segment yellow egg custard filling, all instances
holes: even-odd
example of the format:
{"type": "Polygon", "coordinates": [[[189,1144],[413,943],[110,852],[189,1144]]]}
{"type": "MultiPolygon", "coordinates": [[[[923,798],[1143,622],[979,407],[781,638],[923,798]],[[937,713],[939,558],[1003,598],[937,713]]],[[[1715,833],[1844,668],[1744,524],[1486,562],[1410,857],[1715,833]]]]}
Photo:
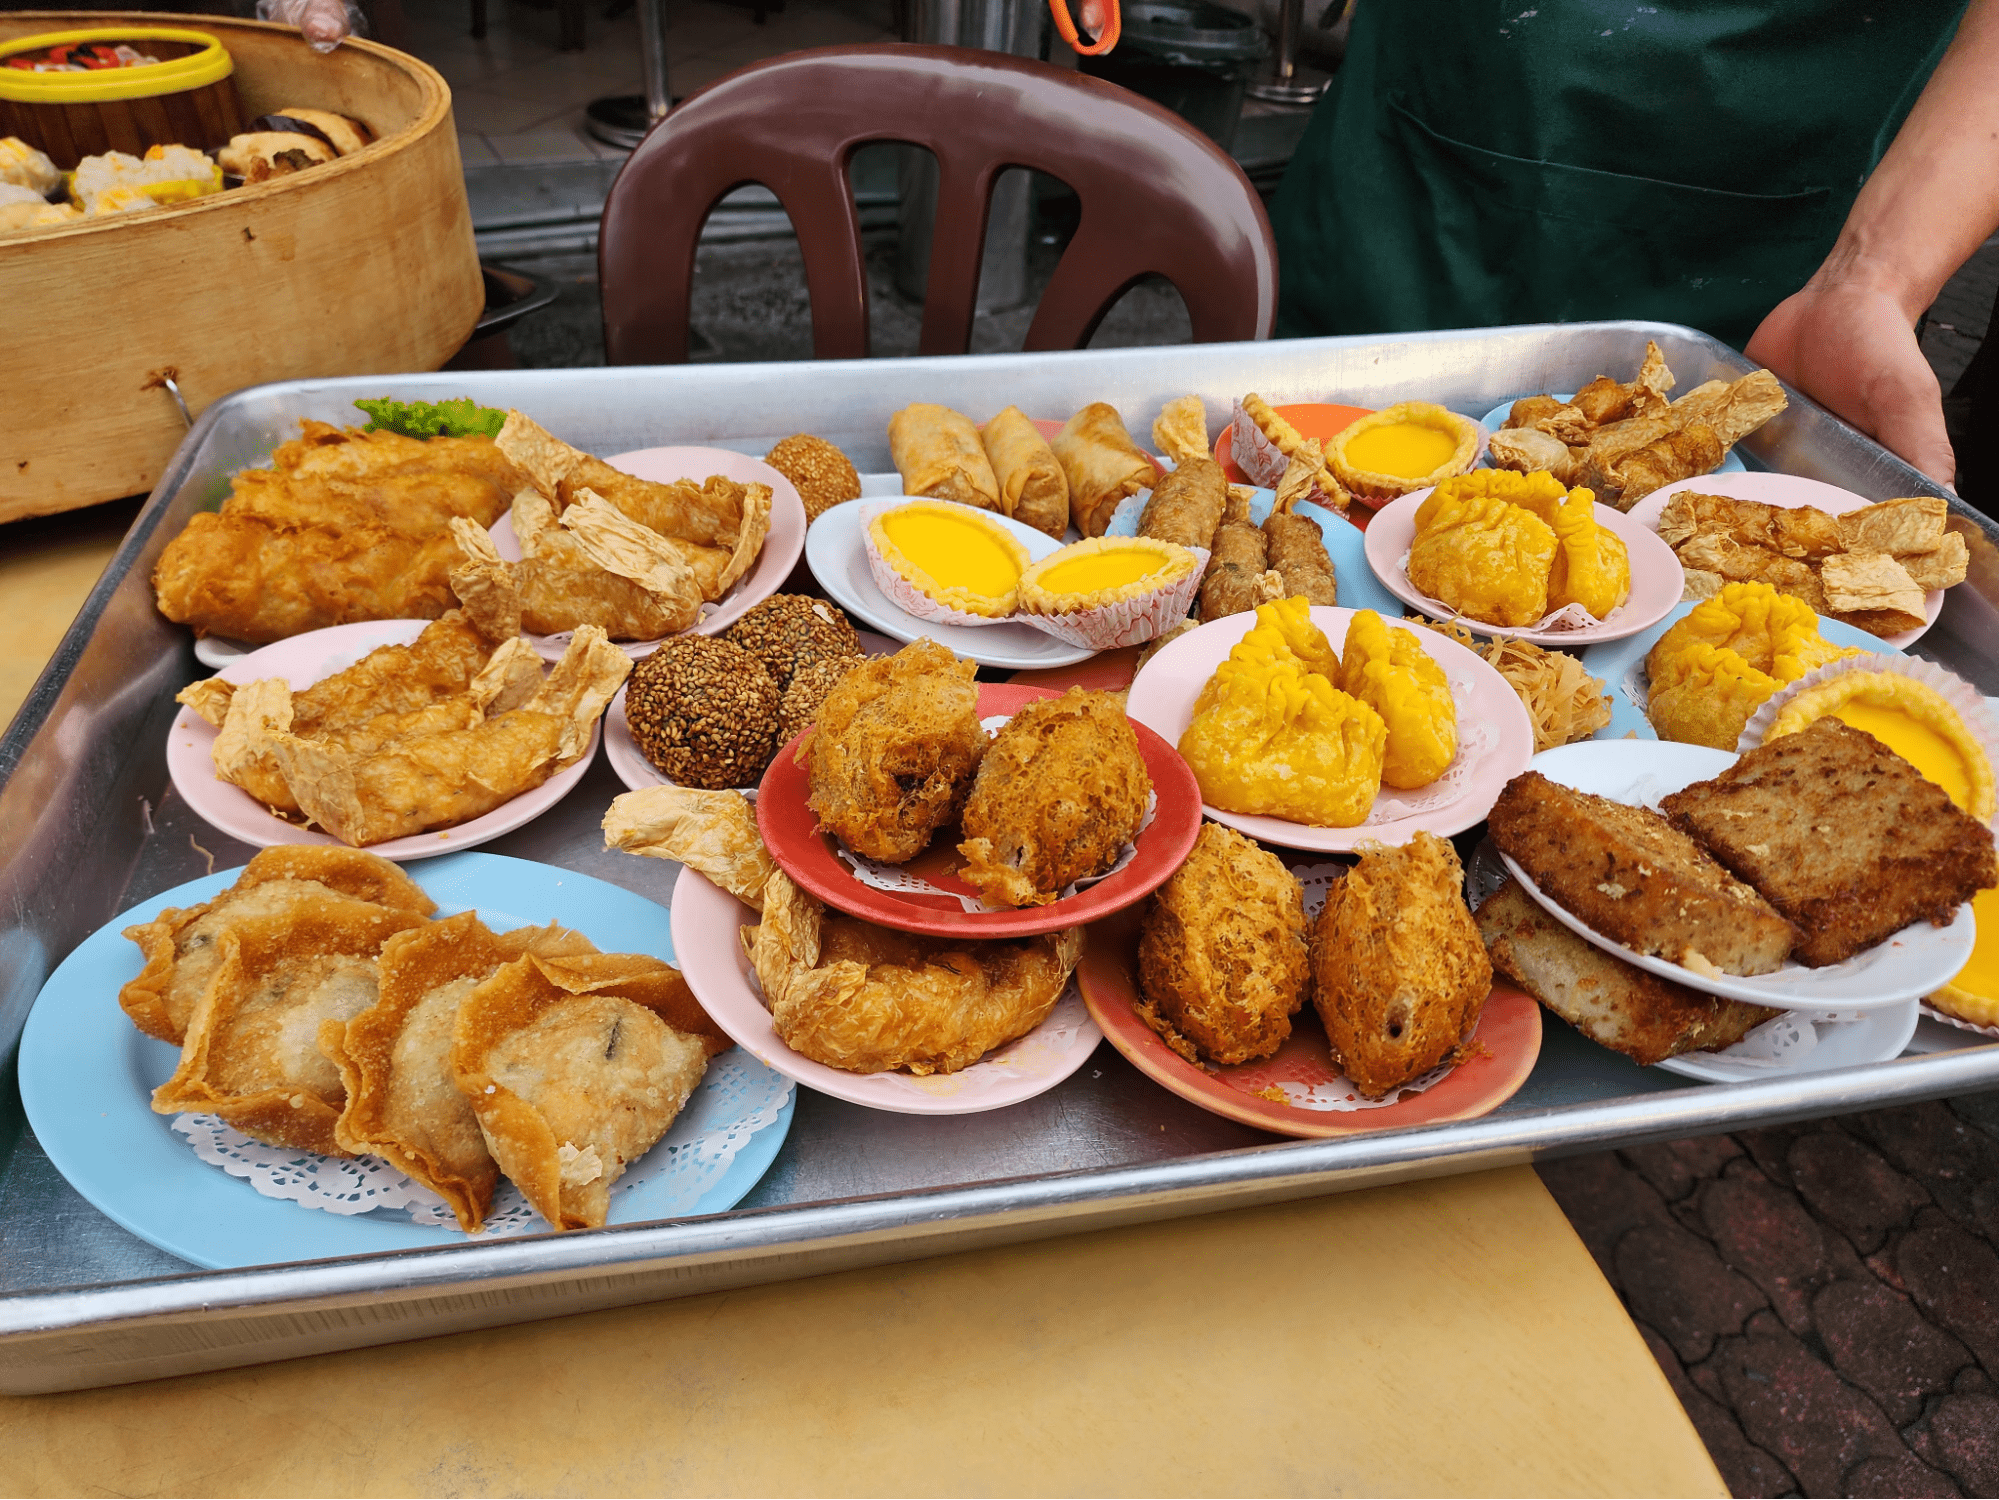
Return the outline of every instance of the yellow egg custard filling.
{"type": "Polygon", "coordinates": [[[1431,402],[1404,402],[1382,409],[1349,425],[1331,439],[1325,456],[1336,477],[1352,492],[1377,500],[1395,498],[1468,471],[1476,459],[1479,440],[1478,424],[1431,402]]]}
{"type": "Polygon", "coordinates": [[[903,580],[936,603],[968,614],[1001,619],[1015,611],[1021,578],[1030,561],[1025,547],[1002,526],[971,508],[943,502],[917,501],[879,513],[868,525],[868,545],[903,580]]]}
{"type": "Polygon", "coordinates": [[[1154,593],[1187,577],[1197,567],[1197,554],[1181,545],[1145,537],[1095,537],[1061,548],[1028,567],[1020,579],[1020,606],[1036,615],[1073,613],[1154,593]]]}
{"type": "Polygon", "coordinates": [[[1972,900],[1976,931],[1974,951],[1966,966],[1948,983],[1927,998],[1933,1007],[1979,1026],[1999,1026],[1999,886],[1979,891],[1972,900]]]}
{"type": "Polygon", "coordinates": [[[1993,768],[1986,754],[1955,708],[1933,687],[1891,670],[1850,672],[1806,690],[1780,707],[1765,741],[1799,731],[1828,714],[1875,737],[1945,791],[1959,808],[1982,821],[1990,821],[1999,807],[1993,768]]]}

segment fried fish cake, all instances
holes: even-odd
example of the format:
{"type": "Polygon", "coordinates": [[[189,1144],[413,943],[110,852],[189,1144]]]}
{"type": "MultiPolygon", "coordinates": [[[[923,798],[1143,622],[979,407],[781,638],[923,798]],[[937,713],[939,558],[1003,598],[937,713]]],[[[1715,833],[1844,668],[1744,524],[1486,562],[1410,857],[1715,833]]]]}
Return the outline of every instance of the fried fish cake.
{"type": "Polygon", "coordinates": [[[1029,703],[1002,727],[985,751],[963,814],[962,875],[991,906],[1047,905],[1076,880],[1106,871],[1138,831],[1152,788],[1132,727],[1118,696],[1072,688],[1060,698],[1029,703]]]}
{"type": "Polygon", "coordinates": [[[923,638],[891,656],[857,664],[822,702],[817,723],[799,749],[810,771],[808,804],[822,825],[863,856],[901,864],[923,850],[934,830],[958,817],[988,742],[978,714],[974,663],[957,659],[945,646],[923,638]]]}
{"type": "Polygon", "coordinates": [[[1291,1018],[1305,1004],[1311,983],[1301,884],[1277,858],[1233,829],[1205,822],[1187,860],[1147,903],[1138,950],[1139,1015],[1177,1052],[1191,1062],[1239,1063],[1269,1056],[1290,1036],[1291,1018]]]}
{"type": "Polygon", "coordinates": [[[1462,893],[1462,868],[1449,841],[1420,831],[1399,849],[1362,842],[1359,863],[1333,887],[1311,931],[1313,998],[1335,1058],[1365,1097],[1380,1099],[1443,1062],[1461,1055],[1475,1028],[1491,988],[1492,966],[1462,893]]]}

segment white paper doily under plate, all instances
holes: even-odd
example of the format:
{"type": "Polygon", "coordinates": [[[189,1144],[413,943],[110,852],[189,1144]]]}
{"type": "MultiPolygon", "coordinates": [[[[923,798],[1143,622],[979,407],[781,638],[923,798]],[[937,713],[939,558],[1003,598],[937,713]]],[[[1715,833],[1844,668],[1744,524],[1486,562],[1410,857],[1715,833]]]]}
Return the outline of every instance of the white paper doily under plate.
{"type": "Polygon", "coordinates": [[[1854,1019],[1834,1022],[1815,1021],[1808,1013],[1788,1012],[1762,1024],[1736,1045],[1714,1052],[1692,1052],[1664,1060],[1656,1065],[1664,1070],[1709,1082],[1747,1081],[1795,1073],[1818,1072],[1891,1060],[1908,1046],[1917,1026],[1918,1004],[1913,1000],[1863,1013],[1854,1019]]]}
{"type": "MultiPolygon", "coordinates": [[[[325,1212],[261,1194],[249,1182],[203,1162],[171,1118],[150,1111],[150,1092],[174,1072],[179,1050],[140,1034],[117,1006],[117,989],[141,970],[139,951],[120,932],[168,907],[198,904],[230,885],[240,872],[232,869],[188,883],[138,904],[87,938],[49,978],[26,1022],[20,1052],[20,1086],[27,1117],[51,1162],[89,1202],[132,1233],[200,1267],[231,1268],[395,1250],[445,1248],[469,1239],[456,1229],[419,1226],[404,1211],[325,1212]]],[[[439,917],[472,908],[496,931],[557,921],[580,931],[603,949],[675,958],[666,913],[651,901],[601,880],[529,861],[471,852],[417,865],[409,873],[439,903],[439,917]]],[[[788,1131],[794,1100],[788,1097],[763,1129],[727,1140],[731,1120],[706,1121],[713,1143],[691,1142],[683,1128],[703,1125],[698,1105],[712,1084],[707,1079],[658,1148],[672,1154],[673,1170],[657,1173],[652,1153],[633,1166],[631,1190],[614,1188],[610,1220],[613,1225],[720,1212],[732,1207],[761,1177],[788,1131]]],[[[305,1170],[338,1161],[299,1153],[305,1170]]]]}
{"type": "MultiPolygon", "coordinates": [[[[258,848],[283,844],[338,845],[343,842],[317,829],[302,828],[279,818],[241,788],[215,778],[212,750],[218,730],[183,705],[171,723],[165,754],[171,781],[192,809],[220,831],[258,848]]],[[[411,643],[431,621],[363,622],[304,633],[240,656],[215,675],[237,685],[282,676],[296,692],[357,662],[380,646],[411,643]]],[[[454,826],[369,845],[367,851],[395,861],[416,860],[469,849],[520,827],[555,805],[579,783],[597,754],[602,727],[593,725],[590,746],[579,760],[490,812],[454,826]]]]}
{"type": "Polygon", "coordinates": [[[1050,1014],[1036,1029],[959,1072],[918,1077],[904,1072],[853,1073],[803,1058],[778,1037],[739,938],[740,927],[757,920],[757,913],[692,869],[684,867],[675,884],[671,905],[674,938],[689,985],[709,1016],[752,1055],[803,1085],[849,1102],[896,1113],[943,1115],[976,1113],[1016,1104],[1053,1088],[1082,1066],[1103,1036],[1089,1014],[1073,978],[1050,1014]]]}
{"type": "MultiPolygon", "coordinates": [[[[1920,920],[1846,962],[1814,969],[1789,961],[1773,973],[1757,976],[1703,975],[1666,960],[1636,952],[1599,933],[1545,894],[1511,857],[1501,854],[1503,862],[1532,898],[1566,927],[1615,957],[1695,990],[1782,1009],[1814,1011],[1871,1011],[1903,1005],[1929,993],[1958,973],[1971,955],[1976,930],[1969,902],[1963,904],[1951,925],[1940,929],[1920,920]]],[[[1557,783],[1629,805],[1656,807],[1659,799],[1725,771],[1738,757],[1732,752],[1667,741],[1615,740],[1581,742],[1535,755],[1531,768],[1557,783]]]]}

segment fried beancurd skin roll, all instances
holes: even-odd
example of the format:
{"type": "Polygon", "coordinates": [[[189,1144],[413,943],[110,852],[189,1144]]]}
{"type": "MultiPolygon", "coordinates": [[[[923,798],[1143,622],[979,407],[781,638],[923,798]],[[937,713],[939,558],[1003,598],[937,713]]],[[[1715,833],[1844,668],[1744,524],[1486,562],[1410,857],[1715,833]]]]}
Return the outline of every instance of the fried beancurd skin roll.
{"type": "Polygon", "coordinates": [[[1252,611],[1261,605],[1285,597],[1281,575],[1269,568],[1267,542],[1264,532],[1249,520],[1248,501],[1231,493],[1214,538],[1211,556],[1199,595],[1203,619],[1211,621],[1227,615],[1252,611]]]}
{"type": "Polygon", "coordinates": [[[1153,485],[1158,473],[1149,457],[1134,444],[1114,406],[1096,401],[1074,414],[1051,445],[1068,478],[1072,518],[1085,539],[1103,535],[1118,504],[1127,497],[1153,485]]]}
{"type": "MultiPolygon", "coordinates": [[[[1312,519],[1295,513],[1294,506],[1312,488],[1308,478],[1301,484],[1292,483],[1294,472],[1305,467],[1294,460],[1280,487],[1276,503],[1263,524],[1269,566],[1282,579],[1283,597],[1304,597],[1311,605],[1336,605],[1336,571],[1324,544],[1322,528],[1312,519]]],[[[1316,457],[1316,442],[1308,445],[1316,457]]]]}
{"type": "Polygon", "coordinates": [[[903,480],[906,494],[947,500],[982,509],[1003,510],[999,484],[977,427],[965,416],[947,407],[917,402],[896,412],[889,421],[888,432],[892,460],[903,480]]]}
{"type": "Polygon", "coordinates": [[[1155,484],[1141,516],[1138,534],[1192,548],[1212,551],[1216,533],[1229,499],[1227,481],[1221,468],[1210,457],[1198,456],[1185,460],[1155,484]]]}
{"type": "Polygon", "coordinates": [[[1017,407],[1009,406],[990,419],[981,431],[983,446],[997,483],[1000,512],[1060,541],[1069,524],[1069,482],[1051,447],[1031,421],[1017,407]]]}

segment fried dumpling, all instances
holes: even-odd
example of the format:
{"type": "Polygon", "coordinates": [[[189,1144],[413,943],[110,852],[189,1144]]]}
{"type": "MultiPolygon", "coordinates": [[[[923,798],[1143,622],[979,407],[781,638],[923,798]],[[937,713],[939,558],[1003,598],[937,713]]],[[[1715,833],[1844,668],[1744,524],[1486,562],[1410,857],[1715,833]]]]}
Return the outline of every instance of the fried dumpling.
{"type": "Polygon", "coordinates": [[[247,1136],[273,1146],[345,1156],[333,1129],[346,1101],[340,1071],[317,1047],[321,1022],[346,1020],[377,1001],[379,951],[386,938],[424,922],[415,914],[335,895],[323,897],[300,909],[256,917],[238,916],[219,930],[214,971],[189,1020],[178,1067],[153,1094],[152,1108],[161,1114],[212,1113],[247,1136]]]}
{"type": "Polygon", "coordinates": [[[1547,581],[1557,547],[1556,534],[1547,523],[1520,506],[1493,494],[1452,494],[1441,485],[1419,509],[1416,534],[1409,553],[1408,576],[1415,588],[1462,614],[1487,623],[1518,627],[1532,624],[1548,614],[1547,581]]]}
{"type": "Polygon", "coordinates": [[[393,862],[361,851],[325,846],[275,846],[254,855],[231,886],[206,903],[186,909],[168,908],[152,921],[127,928],[123,933],[140,947],[145,963],[141,973],[119,990],[119,1005],[142,1033],[179,1047],[184,1041],[188,1022],[221,957],[215,940],[233,919],[251,917],[281,917],[333,898],[371,903],[423,918],[435,911],[435,903],[393,862]]]}
{"type": "Polygon", "coordinates": [[[1456,712],[1446,674],[1409,629],[1387,625],[1374,610],[1360,610],[1350,622],[1339,684],[1344,692],[1373,708],[1387,728],[1381,782],[1403,790],[1429,785],[1449,767],[1457,752],[1456,712]]]}
{"type": "Polygon", "coordinates": [[[1662,738],[1733,750],[1748,719],[1776,690],[1841,657],[1859,654],[1856,649],[1835,646],[1821,635],[1815,613],[1801,600],[1779,593],[1767,583],[1729,583],[1669,628],[1648,653],[1646,664],[1651,690],[1646,712],[1662,738]]]}
{"type": "Polygon", "coordinates": [[[618,992],[615,980],[599,988],[569,968],[578,960],[548,960],[530,955],[503,966],[469,994],[458,1009],[451,1058],[458,1089],[470,1100],[492,1157],[554,1229],[600,1228],[608,1219],[611,1186],[665,1135],[704,1075],[708,1052],[702,1038],[677,1030],[648,1007],[618,992]]]}

